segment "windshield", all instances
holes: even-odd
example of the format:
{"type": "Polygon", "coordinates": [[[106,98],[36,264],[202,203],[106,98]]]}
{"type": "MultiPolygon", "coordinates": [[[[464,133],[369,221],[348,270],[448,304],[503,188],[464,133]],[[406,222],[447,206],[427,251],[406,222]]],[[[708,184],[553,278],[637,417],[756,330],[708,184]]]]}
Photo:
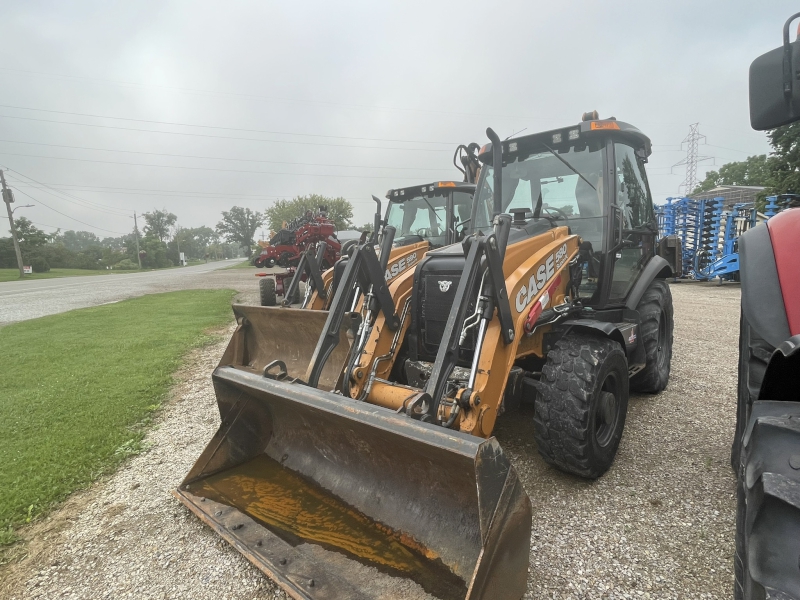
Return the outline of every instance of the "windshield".
{"type": "MultiPolygon", "coordinates": [[[[389,204],[386,215],[387,224],[396,228],[395,242],[400,244],[426,240],[434,246],[443,246],[446,242],[447,212],[448,195],[439,195],[435,196],[415,196],[399,201],[392,199],[389,204]]],[[[456,223],[468,220],[471,207],[471,197],[468,193],[454,192],[453,197],[456,223]]]]}
{"type": "MultiPolygon", "coordinates": [[[[602,249],[603,218],[605,214],[603,199],[603,174],[602,145],[597,143],[592,145],[583,144],[578,150],[575,146],[552,153],[543,146],[541,152],[518,157],[503,167],[502,190],[502,212],[510,214],[513,209],[527,209],[526,218],[531,219],[536,212],[541,195],[541,206],[539,216],[548,218],[557,225],[568,225],[572,232],[591,242],[595,252],[602,249]]],[[[476,228],[488,233],[493,202],[493,168],[487,164],[476,202],[476,228]]]]}

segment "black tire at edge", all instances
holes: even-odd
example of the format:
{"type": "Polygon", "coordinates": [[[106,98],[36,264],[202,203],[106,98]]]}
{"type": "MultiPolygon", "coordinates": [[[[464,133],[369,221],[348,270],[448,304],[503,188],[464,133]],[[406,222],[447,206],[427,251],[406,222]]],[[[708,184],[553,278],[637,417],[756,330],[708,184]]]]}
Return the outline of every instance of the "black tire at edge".
{"type": "Polygon", "coordinates": [[[739,600],[763,600],[767,598],[778,600],[800,600],[800,402],[781,402],[759,401],[752,406],[751,422],[744,431],[750,431],[742,446],[737,485],[737,507],[734,599],[739,600]]]}

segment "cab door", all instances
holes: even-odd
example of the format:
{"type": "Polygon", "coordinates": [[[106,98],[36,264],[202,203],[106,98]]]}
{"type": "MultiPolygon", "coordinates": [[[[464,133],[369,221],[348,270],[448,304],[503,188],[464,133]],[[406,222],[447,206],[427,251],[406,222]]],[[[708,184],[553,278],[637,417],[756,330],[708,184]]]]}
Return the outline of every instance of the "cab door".
{"type": "Polygon", "coordinates": [[[609,260],[612,264],[608,298],[609,304],[618,304],[624,301],[648,261],[652,258],[657,227],[645,167],[645,159],[643,153],[638,153],[634,147],[616,140],[613,144],[614,168],[614,189],[611,206],[610,216],[613,223],[610,244],[609,260]]]}

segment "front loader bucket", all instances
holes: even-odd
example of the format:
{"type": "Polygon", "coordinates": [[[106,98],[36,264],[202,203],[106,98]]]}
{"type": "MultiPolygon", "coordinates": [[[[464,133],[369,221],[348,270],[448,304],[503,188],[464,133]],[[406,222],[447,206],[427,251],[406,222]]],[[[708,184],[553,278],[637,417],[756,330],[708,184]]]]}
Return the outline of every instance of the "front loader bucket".
{"type": "Polygon", "coordinates": [[[174,495],[296,599],[420,598],[518,600],[526,590],[531,524],[530,501],[496,439],[486,440],[418,421],[389,410],[295,382],[273,380],[246,369],[223,365],[212,374],[222,425],[174,495]]]}
{"type": "MultiPolygon", "coordinates": [[[[237,327],[220,362],[220,366],[235,366],[262,374],[265,367],[275,360],[281,360],[285,364],[288,377],[304,379],[328,315],[328,311],[313,311],[271,307],[234,305],[233,309],[237,323],[237,327]]],[[[339,343],[325,364],[317,386],[321,389],[333,390],[346,361],[350,345],[347,329],[344,324],[340,331],[339,343]]]]}

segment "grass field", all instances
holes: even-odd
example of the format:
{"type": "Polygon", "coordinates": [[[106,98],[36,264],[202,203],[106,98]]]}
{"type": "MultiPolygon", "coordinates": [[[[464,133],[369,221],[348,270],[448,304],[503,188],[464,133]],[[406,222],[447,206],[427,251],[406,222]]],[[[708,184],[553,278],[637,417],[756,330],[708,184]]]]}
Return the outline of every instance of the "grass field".
{"type": "Polygon", "coordinates": [[[0,346],[3,350],[0,378],[0,547],[15,541],[14,529],[37,518],[68,495],[116,467],[126,457],[140,451],[144,429],[152,412],[158,408],[172,381],[172,376],[187,350],[212,340],[206,331],[230,321],[231,290],[193,290],[146,296],[109,305],[84,309],[10,325],[0,329],[0,346]]]}

